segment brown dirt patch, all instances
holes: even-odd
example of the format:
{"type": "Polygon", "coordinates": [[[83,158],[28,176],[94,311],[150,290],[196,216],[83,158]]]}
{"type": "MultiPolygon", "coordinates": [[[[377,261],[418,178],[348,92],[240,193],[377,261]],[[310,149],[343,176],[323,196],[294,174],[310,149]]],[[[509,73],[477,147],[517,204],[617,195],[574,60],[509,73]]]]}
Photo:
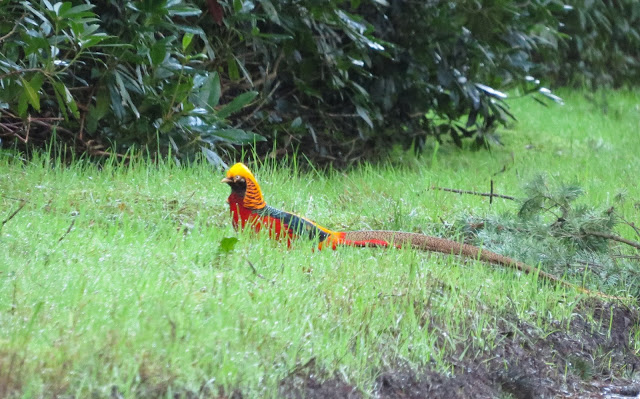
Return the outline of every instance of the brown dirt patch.
{"type": "Polygon", "coordinates": [[[453,376],[441,375],[427,368],[416,370],[402,366],[384,371],[377,379],[374,390],[365,394],[337,377],[321,379],[314,375],[311,367],[298,370],[281,383],[281,394],[288,398],[360,398],[370,395],[377,398],[401,399],[426,398],[510,398],[521,399],[544,398],[612,398],[637,397],[640,388],[631,382],[640,365],[640,357],[629,345],[630,334],[640,321],[639,312],[622,305],[593,303],[583,305],[583,309],[591,308],[595,315],[593,322],[578,316],[574,318],[567,329],[566,325],[558,326],[558,330],[549,334],[517,320],[505,321],[499,326],[503,337],[494,350],[472,359],[459,360],[460,353],[454,354],[448,359],[454,366],[453,376]]]}

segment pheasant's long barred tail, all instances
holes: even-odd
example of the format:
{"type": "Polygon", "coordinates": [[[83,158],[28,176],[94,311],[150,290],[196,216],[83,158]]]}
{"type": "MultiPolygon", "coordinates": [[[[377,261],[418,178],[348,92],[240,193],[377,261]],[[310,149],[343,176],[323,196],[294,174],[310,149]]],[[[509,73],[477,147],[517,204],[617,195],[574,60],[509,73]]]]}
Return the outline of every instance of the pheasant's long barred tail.
{"type": "Polygon", "coordinates": [[[271,237],[279,239],[285,238],[289,241],[303,237],[317,241],[319,248],[328,247],[335,249],[339,246],[374,247],[398,247],[409,246],[413,248],[426,251],[457,255],[516,269],[526,273],[536,273],[540,277],[552,283],[561,285],[600,298],[620,300],[627,299],[588,290],[582,287],[567,282],[556,276],[505,256],[474,246],[446,239],[415,233],[392,231],[358,231],[338,232],[329,230],[306,218],[268,206],[264,200],[259,184],[252,173],[244,164],[238,163],[229,169],[222,181],[231,187],[231,194],[227,200],[235,228],[251,228],[257,232],[263,229],[268,231],[271,237]]]}
{"type": "MultiPolygon", "coordinates": [[[[414,233],[391,231],[356,231],[352,232],[345,232],[345,239],[355,241],[382,240],[397,247],[409,245],[413,248],[421,250],[441,253],[458,255],[471,258],[479,259],[490,263],[513,267],[527,273],[537,272],[538,270],[521,262],[512,259],[478,247],[446,239],[414,233]]],[[[552,280],[557,279],[555,276],[540,272],[543,277],[552,280]]]]}
{"type": "Polygon", "coordinates": [[[535,268],[524,263],[513,259],[478,247],[446,239],[415,233],[392,231],[380,231],[370,230],[368,231],[353,231],[344,233],[344,238],[347,243],[352,242],[377,242],[384,241],[390,246],[400,247],[408,245],[416,249],[432,252],[437,252],[480,260],[489,263],[510,267],[526,273],[537,273],[539,277],[551,282],[571,288],[587,294],[609,299],[624,299],[620,297],[611,296],[598,292],[591,291],[565,281],[558,277],[535,268]]]}

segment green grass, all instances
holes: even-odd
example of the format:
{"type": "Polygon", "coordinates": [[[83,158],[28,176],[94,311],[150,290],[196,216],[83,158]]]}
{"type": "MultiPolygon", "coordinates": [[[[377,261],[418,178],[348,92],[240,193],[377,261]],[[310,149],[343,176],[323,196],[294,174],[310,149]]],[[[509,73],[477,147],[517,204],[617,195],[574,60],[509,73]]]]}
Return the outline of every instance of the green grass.
{"type": "MultiPolygon", "coordinates": [[[[223,174],[203,164],[184,169],[171,164],[151,166],[139,161],[125,167],[112,160],[101,169],[81,161],[66,168],[39,157],[24,163],[4,152],[0,156],[0,219],[4,220],[26,199],[26,206],[2,227],[0,238],[0,396],[49,397],[58,394],[105,397],[115,388],[125,396],[167,396],[190,389],[198,393],[203,385],[227,392],[238,389],[250,397],[277,396],[279,381],[311,361],[319,374],[340,376],[367,393],[380,370],[399,364],[425,366],[445,374],[453,370],[449,355],[456,353],[470,359],[490,352],[504,337],[496,326],[515,318],[548,333],[571,321],[583,296],[571,290],[545,285],[534,277],[474,262],[409,250],[341,249],[337,251],[314,251],[308,242],[298,242],[292,247],[233,231],[226,204],[228,186],[218,183],[223,174]],[[230,253],[219,250],[220,240],[236,235],[240,240],[230,253]]],[[[630,199],[617,207],[630,220],[640,220],[638,174],[640,167],[640,96],[627,92],[611,93],[605,115],[600,104],[588,103],[580,93],[565,92],[566,106],[546,109],[527,99],[512,100],[512,109],[521,122],[502,134],[506,146],[472,153],[443,145],[420,158],[399,153],[391,166],[364,166],[347,172],[307,173],[266,164],[254,169],[269,204],[299,213],[333,229],[393,229],[440,234],[443,220],[451,223],[463,215],[493,215],[515,210],[515,203],[499,200],[490,205],[487,198],[430,190],[431,185],[488,192],[489,180],[494,178],[498,192],[519,195],[522,183],[543,172],[553,181],[578,182],[586,191],[582,203],[606,206],[621,191],[630,199]]],[[[618,233],[635,240],[632,229],[620,227],[618,233]]],[[[606,285],[605,290],[617,293],[623,287],[606,285]]]]}

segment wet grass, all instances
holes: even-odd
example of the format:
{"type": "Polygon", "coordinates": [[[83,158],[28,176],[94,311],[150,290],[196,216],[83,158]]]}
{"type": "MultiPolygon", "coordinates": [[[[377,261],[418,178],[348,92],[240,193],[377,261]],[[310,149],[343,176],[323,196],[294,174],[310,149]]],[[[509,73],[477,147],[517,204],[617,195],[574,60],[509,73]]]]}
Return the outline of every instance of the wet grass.
{"type": "MultiPolygon", "coordinates": [[[[278,396],[281,381],[309,364],[320,375],[337,376],[369,393],[379,372],[399,364],[426,368],[448,376],[455,371],[450,356],[468,359],[483,357],[507,338],[498,326],[511,325],[517,335],[513,319],[548,333],[568,327],[574,317],[592,320],[606,330],[607,320],[597,317],[580,303],[584,296],[567,289],[546,285],[532,277],[475,262],[409,250],[383,250],[344,248],[337,251],[313,251],[306,241],[291,247],[232,231],[226,204],[228,186],[218,183],[223,174],[203,164],[187,168],[138,162],[125,166],[112,159],[101,168],[80,161],[66,168],[41,156],[24,163],[8,152],[0,154],[0,220],[6,220],[25,200],[25,206],[0,228],[0,397],[111,396],[169,397],[189,391],[206,396],[238,391],[249,397],[278,396]],[[226,237],[240,238],[229,252],[219,244],[226,237]]],[[[586,191],[584,203],[607,205],[621,192],[629,199],[617,207],[631,220],[639,220],[640,96],[622,92],[590,103],[579,93],[564,93],[567,105],[545,109],[529,100],[513,100],[512,107],[521,123],[502,133],[506,146],[476,153],[433,144],[421,159],[401,153],[388,166],[364,166],[348,172],[312,173],[268,164],[256,165],[255,171],[269,204],[304,215],[332,229],[394,229],[438,235],[446,230],[441,221],[451,222],[463,214],[485,215],[514,210],[513,203],[431,190],[432,185],[489,192],[489,180],[494,179],[497,193],[520,195],[521,183],[543,172],[552,180],[579,183],[586,191]]],[[[624,284],[596,287],[613,294],[625,294],[624,284]]],[[[618,233],[635,240],[633,229],[622,227],[618,233]]]]}

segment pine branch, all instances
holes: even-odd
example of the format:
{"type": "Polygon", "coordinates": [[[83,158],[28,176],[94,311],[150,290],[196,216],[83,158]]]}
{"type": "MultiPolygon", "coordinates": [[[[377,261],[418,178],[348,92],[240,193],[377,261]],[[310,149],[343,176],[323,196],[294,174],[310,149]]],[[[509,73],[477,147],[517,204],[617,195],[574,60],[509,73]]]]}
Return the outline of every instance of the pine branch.
{"type": "Polygon", "coordinates": [[[640,243],[626,239],[622,237],[612,234],[593,231],[586,231],[583,233],[590,235],[599,237],[619,242],[629,245],[636,248],[640,250],[640,243]]]}

